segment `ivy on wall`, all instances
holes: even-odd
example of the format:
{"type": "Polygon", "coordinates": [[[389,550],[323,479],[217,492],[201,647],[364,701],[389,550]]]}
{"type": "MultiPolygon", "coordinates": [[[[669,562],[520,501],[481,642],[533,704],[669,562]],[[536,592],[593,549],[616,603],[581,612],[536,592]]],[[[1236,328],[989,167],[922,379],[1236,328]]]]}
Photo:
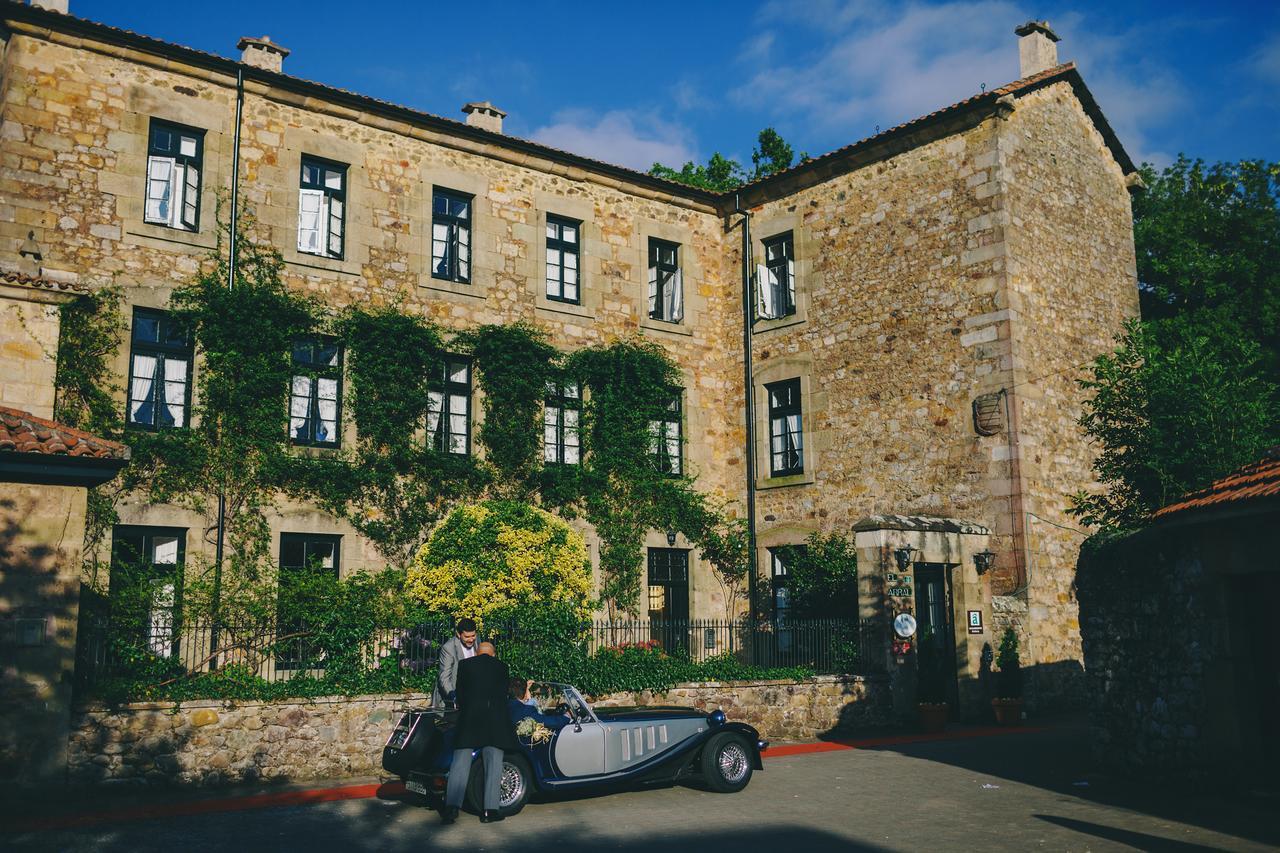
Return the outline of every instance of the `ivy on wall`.
{"type": "MultiPolygon", "coordinates": [[[[234,289],[227,289],[227,258],[217,249],[194,279],[174,292],[169,308],[195,335],[197,396],[189,427],[152,432],[128,431],[135,458],[119,487],[153,502],[179,504],[210,515],[221,494],[227,507],[228,589],[274,586],[266,510],[281,493],[312,503],[352,524],[394,568],[405,568],[435,525],[457,504],[478,499],[517,499],[590,522],[600,539],[601,597],[611,613],[635,611],[640,599],[644,536],[651,529],[675,529],[704,551],[723,587],[733,616],[748,566],[745,527],[722,504],[694,489],[694,478],[659,472],[651,453],[650,423],[661,419],[680,384],[680,372],[660,345],[634,337],[563,354],[549,343],[545,331],[524,323],[485,326],[447,336],[429,320],[389,308],[352,308],[336,314],[285,286],[279,252],[251,239],[252,222],[245,218],[234,289]],[[337,335],[346,347],[346,407],[356,426],[356,440],[334,451],[292,447],[287,428],[292,343],[321,331],[337,335]],[[475,437],[483,453],[466,456],[434,451],[424,435],[429,395],[439,381],[444,352],[469,354],[482,394],[484,418],[475,437]],[[576,380],[584,389],[581,422],[582,459],[578,465],[542,464],[542,407],[548,381],[576,380]]],[[[94,322],[73,322],[59,358],[58,385],[68,408],[119,420],[118,394],[108,362],[121,341],[118,294],[93,308],[94,322]]]]}

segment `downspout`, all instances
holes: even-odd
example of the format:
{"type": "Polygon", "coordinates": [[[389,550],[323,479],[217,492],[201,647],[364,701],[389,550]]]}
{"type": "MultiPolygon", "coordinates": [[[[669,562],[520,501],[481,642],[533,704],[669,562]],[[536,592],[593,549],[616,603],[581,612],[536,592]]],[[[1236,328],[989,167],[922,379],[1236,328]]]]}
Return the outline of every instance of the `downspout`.
{"type": "MultiPolygon", "coordinates": [[[[228,289],[233,290],[237,260],[238,199],[238,185],[242,119],[244,95],[243,66],[239,66],[236,75],[236,103],[231,184],[231,203],[229,223],[229,256],[227,282],[228,289]]],[[[220,605],[221,575],[224,556],[224,545],[226,521],[226,505],[225,488],[220,488],[218,497],[216,531],[213,603],[213,620],[211,642],[211,653],[218,650],[218,621],[220,605]]],[[[214,658],[214,669],[217,664],[214,658]]]]}
{"type": "Polygon", "coordinates": [[[745,411],[745,447],[746,507],[749,561],[748,570],[748,614],[755,620],[757,560],[756,541],[754,402],[752,348],[752,314],[751,269],[752,248],[750,234],[750,214],[741,207],[739,194],[735,193],[735,212],[742,215],[742,289],[745,411]]]}

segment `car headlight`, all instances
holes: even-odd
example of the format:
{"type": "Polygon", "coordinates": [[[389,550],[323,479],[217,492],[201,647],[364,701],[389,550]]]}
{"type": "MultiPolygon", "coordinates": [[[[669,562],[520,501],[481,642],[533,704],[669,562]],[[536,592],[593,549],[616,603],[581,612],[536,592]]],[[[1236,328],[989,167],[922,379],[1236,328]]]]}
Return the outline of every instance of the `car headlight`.
{"type": "Polygon", "coordinates": [[[722,710],[717,709],[709,714],[707,718],[710,725],[713,726],[723,726],[726,722],[726,716],[722,710]]]}

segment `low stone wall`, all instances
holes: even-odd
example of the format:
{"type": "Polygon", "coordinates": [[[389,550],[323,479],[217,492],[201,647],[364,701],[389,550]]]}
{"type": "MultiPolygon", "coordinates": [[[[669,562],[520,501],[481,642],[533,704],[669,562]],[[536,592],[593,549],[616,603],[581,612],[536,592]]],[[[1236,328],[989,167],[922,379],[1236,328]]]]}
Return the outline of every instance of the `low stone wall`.
{"type": "MultiPolygon", "coordinates": [[[[399,707],[428,702],[427,695],[398,694],[273,702],[196,701],[181,703],[140,703],[117,708],[87,707],[73,715],[68,752],[68,780],[74,784],[139,783],[214,785],[263,780],[296,780],[381,774],[381,749],[396,721],[399,707]]],[[[608,695],[595,700],[600,707],[624,705],[684,705],[706,710],[722,709],[731,719],[752,723],[769,739],[804,739],[829,731],[887,724],[891,715],[888,681],[876,678],[828,676],[796,681],[739,682],[680,685],[668,691],[608,695]]]]}

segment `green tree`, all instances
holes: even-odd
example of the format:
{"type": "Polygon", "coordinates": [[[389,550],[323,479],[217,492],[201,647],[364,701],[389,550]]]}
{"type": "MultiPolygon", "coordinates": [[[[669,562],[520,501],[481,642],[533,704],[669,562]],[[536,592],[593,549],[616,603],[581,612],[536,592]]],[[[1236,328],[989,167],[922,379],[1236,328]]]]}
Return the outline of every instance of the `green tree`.
{"type": "Polygon", "coordinates": [[[1182,156],[1159,174],[1147,164],[1142,172],[1149,189],[1135,198],[1133,207],[1138,278],[1141,286],[1143,317],[1151,320],[1190,315],[1226,322],[1227,327],[1261,344],[1263,358],[1274,377],[1280,378],[1280,164],[1260,161],[1223,162],[1210,165],[1182,156]],[[1213,313],[1200,315],[1207,308],[1213,313]]]}
{"type": "MultiPolygon", "coordinates": [[[[795,617],[812,618],[856,618],[858,607],[857,572],[857,555],[854,543],[838,534],[812,533],[803,545],[784,548],[787,571],[787,587],[790,614],[795,617]]],[[[763,600],[757,607],[758,612],[768,612],[771,605],[763,600]]],[[[771,591],[761,588],[760,597],[771,595],[771,591]]]]}
{"type": "Polygon", "coordinates": [[[1257,457],[1264,448],[1280,440],[1280,397],[1264,366],[1265,360],[1260,344],[1241,335],[1229,310],[1219,308],[1146,323],[1129,322],[1116,352],[1097,358],[1082,386],[1092,393],[1079,423],[1101,449],[1093,470],[1104,489],[1099,493],[1079,493],[1073,496],[1071,511],[1088,525],[1125,527],[1140,524],[1156,509],[1257,457]]]}
{"type": "MultiPolygon", "coordinates": [[[[718,152],[713,153],[706,166],[687,161],[679,170],[655,162],[649,171],[650,175],[716,192],[725,192],[733,190],[748,182],[763,178],[789,168],[794,160],[793,148],[772,128],[765,128],[757,135],[757,144],[752,153],[752,169],[749,173],[738,161],[727,158],[718,152]]],[[[808,154],[801,154],[801,163],[809,159],[808,154]]]]}

